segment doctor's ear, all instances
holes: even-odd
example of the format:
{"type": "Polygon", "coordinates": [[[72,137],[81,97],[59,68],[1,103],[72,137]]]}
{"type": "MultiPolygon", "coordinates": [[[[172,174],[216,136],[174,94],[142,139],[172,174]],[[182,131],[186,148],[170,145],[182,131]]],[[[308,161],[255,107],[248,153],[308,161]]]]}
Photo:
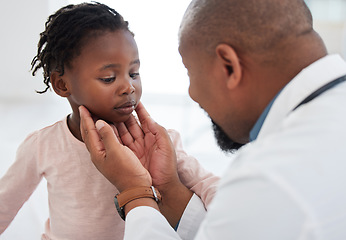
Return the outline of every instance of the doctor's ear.
{"type": "Polygon", "coordinates": [[[229,45],[225,44],[219,44],[216,48],[216,54],[219,60],[221,61],[222,67],[224,71],[224,75],[227,80],[227,87],[231,89],[235,88],[239,83],[242,77],[242,73],[241,68],[240,61],[237,54],[234,49],[234,48],[229,45]]]}
{"type": "Polygon", "coordinates": [[[66,97],[70,96],[70,92],[68,88],[68,86],[66,80],[62,75],[61,77],[61,73],[57,71],[53,71],[50,76],[50,79],[52,87],[56,94],[62,97],[66,97]]]}

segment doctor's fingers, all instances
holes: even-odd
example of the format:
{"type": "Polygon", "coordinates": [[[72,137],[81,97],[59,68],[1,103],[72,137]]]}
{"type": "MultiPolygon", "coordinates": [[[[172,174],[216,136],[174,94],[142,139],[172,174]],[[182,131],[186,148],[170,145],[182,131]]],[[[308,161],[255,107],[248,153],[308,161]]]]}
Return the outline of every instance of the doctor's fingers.
{"type": "Polygon", "coordinates": [[[118,131],[115,125],[114,124],[110,124],[110,126],[115,134],[119,142],[122,143],[122,141],[118,131]]]}
{"type": "Polygon", "coordinates": [[[136,109],[135,110],[136,112],[142,127],[144,133],[150,132],[149,131],[149,129],[147,125],[149,120],[151,119],[150,115],[147,111],[144,106],[140,101],[136,109]]]}
{"type": "Polygon", "coordinates": [[[118,132],[123,144],[127,146],[131,144],[136,141],[138,142],[142,142],[144,138],[144,134],[141,127],[138,122],[133,115],[124,123],[116,123],[115,125],[118,131],[118,132]]]}
{"type": "Polygon", "coordinates": [[[99,152],[104,150],[104,147],[97,130],[95,126],[94,122],[89,112],[84,106],[80,106],[79,108],[80,118],[81,118],[80,125],[80,129],[82,138],[87,148],[90,153],[98,154],[99,152]]]}

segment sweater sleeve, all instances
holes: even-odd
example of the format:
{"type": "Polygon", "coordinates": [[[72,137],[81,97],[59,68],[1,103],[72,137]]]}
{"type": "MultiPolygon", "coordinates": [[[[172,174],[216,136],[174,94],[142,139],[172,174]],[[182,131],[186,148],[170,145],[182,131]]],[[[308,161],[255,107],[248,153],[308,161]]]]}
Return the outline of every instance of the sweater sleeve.
{"type": "Polygon", "coordinates": [[[21,207],[25,203],[36,188],[42,178],[42,175],[39,171],[39,165],[37,159],[38,146],[37,135],[34,133],[27,137],[25,141],[18,148],[15,161],[5,174],[0,180],[0,234],[4,232],[14,218],[21,207]]]}
{"type": "Polygon", "coordinates": [[[178,172],[181,182],[186,186],[198,196],[200,197],[206,209],[207,209],[214,196],[216,192],[220,177],[213,174],[202,167],[201,165],[194,157],[190,156],[184,151],[179,133],[174,130],[167,130],[170,136],[176,151],[178,172]]]}

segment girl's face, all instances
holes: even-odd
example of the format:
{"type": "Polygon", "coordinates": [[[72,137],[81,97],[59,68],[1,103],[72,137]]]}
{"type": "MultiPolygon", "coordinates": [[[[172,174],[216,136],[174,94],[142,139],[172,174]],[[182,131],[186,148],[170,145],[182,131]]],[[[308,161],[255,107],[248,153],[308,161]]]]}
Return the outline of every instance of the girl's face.
{"type": "Polygon", "coordinates": [[[69,94],[68,98],[74,113],[78,113],[78,106],[83,105],[94,115],[109,122],[122,122],[127,120],[139,102],[142,92],[141,81],[139,73],[140,62],[136,43],[131,33],[124,30],[119,30],[112,32],[106,32],[89,38],[82,48],[79,56],[73,59],[69,67],[65,67],[65,72],[63,76],[69,90],[69,94]]]}

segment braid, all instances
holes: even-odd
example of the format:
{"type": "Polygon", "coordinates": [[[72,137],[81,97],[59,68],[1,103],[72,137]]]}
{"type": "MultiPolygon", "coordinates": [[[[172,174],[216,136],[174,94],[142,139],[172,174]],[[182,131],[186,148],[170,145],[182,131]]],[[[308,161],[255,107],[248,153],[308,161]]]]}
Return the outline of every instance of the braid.
{"type": "Polygon", "coordinates": [[[41,67],[43,70],[44,83],[47,87],[42,91],[35,91],[38,93],[45,93],[50,87],[50,75],[52,71],[58,71],[61,77],[64,73],[64,66],[69,66],[71,60],[79,55],[82,46],[90,35],[108,31],[125,30],[130,31],[128,27],[128,22],[124,20],[122,16],[113,9],[103,4],[97,3],[83,3],[76,5],[69,5],[60,9],[54,14],[50,16],[45,24],[45,29],[40,35],[37,54],[32,60],[31,65],[32,74],[34,77],[36,73],[41,67]]]}

